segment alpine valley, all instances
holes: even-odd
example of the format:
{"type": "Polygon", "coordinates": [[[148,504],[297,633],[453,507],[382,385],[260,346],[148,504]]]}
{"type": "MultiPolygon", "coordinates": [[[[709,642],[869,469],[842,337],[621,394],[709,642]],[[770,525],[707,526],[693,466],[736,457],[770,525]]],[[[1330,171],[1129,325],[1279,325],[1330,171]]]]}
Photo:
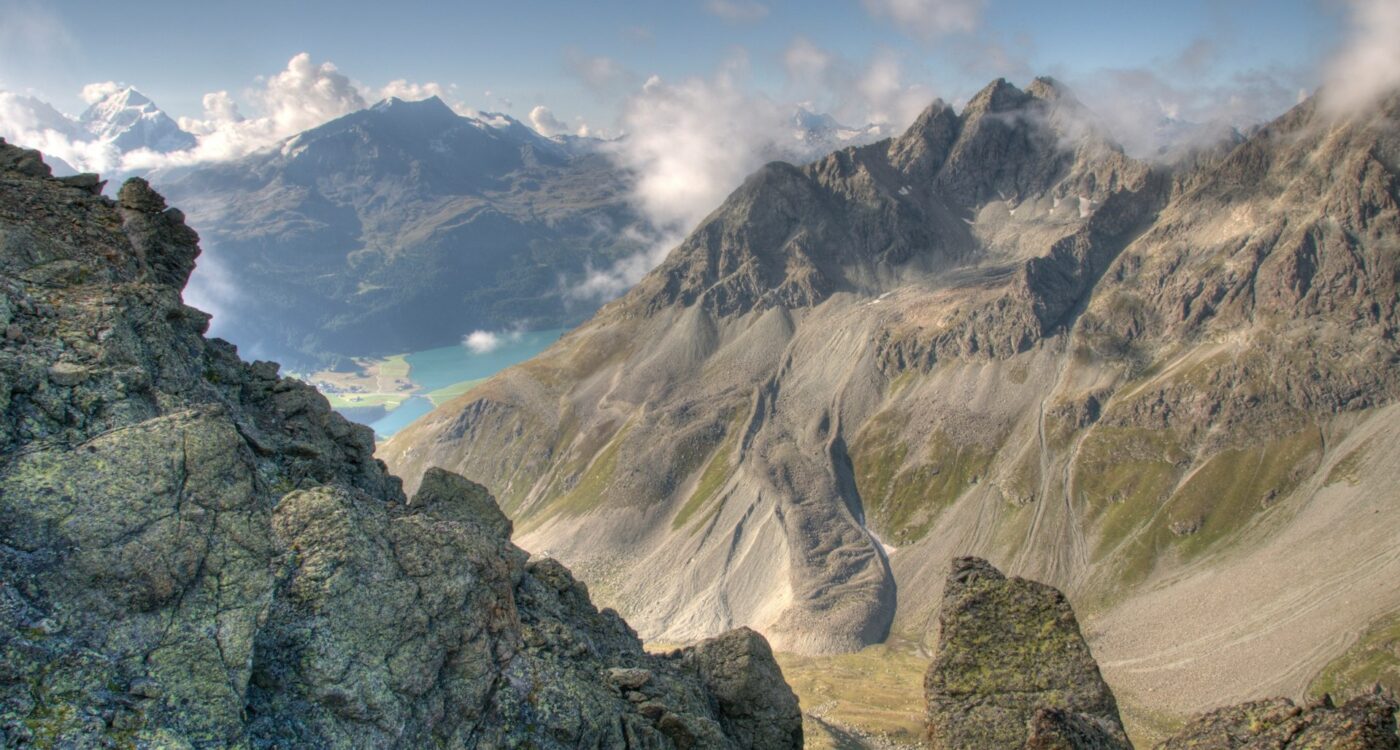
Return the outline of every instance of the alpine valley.
{"type": "Polygon", "coordinates": [[[1395,632],[1400,625],[1400,320],[1400,94],[1346,116],[1331,116],[1313,97],[1244,138],[1182,153],[1169,164],[1129,159],[1062,85],[1042,77],[1023,89],[998,79],[957,110],[938,100],[900,137],[838,151],[802,167],[775,162],[754,173],[644,280],[536,358],[500,373],[401,432],[378,451],[411,490],[432,466],[459,472],[488,486],[517,525],[521,546],[560,559],[650,641],[690,642],[744,623],[764,633],[780,652],[833,656],[888,641],[933,654],[947,560],[971,553],[1064,590],[1084,619],[1086,637],[1135,737],[1160,736],[1188,715],[1232,701],[1400,684],[1395,632]]]}

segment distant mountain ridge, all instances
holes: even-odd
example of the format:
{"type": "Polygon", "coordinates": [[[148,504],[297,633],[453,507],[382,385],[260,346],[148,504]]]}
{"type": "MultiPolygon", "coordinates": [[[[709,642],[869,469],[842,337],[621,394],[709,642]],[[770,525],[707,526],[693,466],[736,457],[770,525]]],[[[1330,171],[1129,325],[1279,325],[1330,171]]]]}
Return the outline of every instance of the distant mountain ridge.
{"type": "Polygon", "coordinates": [[[206,242],[206,257],[236,293],[217,304],[216,326],[223,334],[286,361],[328,363],[346,355],[378,355],[451,344],[467,331],[515,326],[557,327],[586,315],[593,307],[561,295],[563,280],[642,249],[624,230],[640,220],[628,203],[627,178],[588,140],[546,138],[509,116],[489,113],[463,117],[436,97],[418,101],[390,99],[287,139],[278,147],[231,162],[157,172],[151,178],[183,206],[206,242]]]}

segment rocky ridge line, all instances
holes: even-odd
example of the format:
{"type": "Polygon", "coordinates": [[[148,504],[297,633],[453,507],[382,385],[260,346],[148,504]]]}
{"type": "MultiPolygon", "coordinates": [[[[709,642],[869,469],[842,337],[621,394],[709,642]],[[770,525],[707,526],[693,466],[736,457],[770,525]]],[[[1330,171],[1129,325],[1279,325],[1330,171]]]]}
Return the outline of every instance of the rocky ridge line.
{"type": "Polygon", "coordinates": [[[100,196],[95,176],[54,180],[37,153],[0,143],[0,672],[0,745],[7,747],[653,747],[797,748],[801,745],[800,713],[762,636],[743,629],[665,656],[648,654],[618,614],[592,606],[586,589],[553,559],[531,560],[510,542],[511,524],[484,488],[445,471],[430,471],[411,500],[375,457],[372,433],[337,416],[309,385],[278,377],[276,363],[243,363],[229,343],[203,338],[210,316],[183,304],[179,295],[199,252],[196,233],[141,179],[126,182],[115,201],[100,196]]]}

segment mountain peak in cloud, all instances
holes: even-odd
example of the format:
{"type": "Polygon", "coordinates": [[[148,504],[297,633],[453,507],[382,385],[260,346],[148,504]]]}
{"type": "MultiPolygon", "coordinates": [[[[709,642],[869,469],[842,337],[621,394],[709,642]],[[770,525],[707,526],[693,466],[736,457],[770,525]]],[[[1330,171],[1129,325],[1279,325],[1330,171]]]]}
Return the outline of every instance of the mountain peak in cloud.
{"type": "MultiPolygon", "coordinates": [[[[148,98],[131,86],[113,89],[95,102],[77,120],[81,126],[99,140],[110,143],[124,153],[144,148],[161,153],[169,153],[193,148],[197,142],[195,136],[181,129],[178,124],[148,98]]],[[[93,89],[90,85],[84,89],[85,93],[93,89]]]]}

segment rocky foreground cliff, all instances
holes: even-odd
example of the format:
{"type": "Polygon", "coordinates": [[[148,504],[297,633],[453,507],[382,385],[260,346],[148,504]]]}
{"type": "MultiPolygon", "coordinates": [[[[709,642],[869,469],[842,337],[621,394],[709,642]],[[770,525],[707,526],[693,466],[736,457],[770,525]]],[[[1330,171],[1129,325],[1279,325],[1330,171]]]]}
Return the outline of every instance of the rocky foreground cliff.
{"type": "Polygon", "coordinates": [[[646,636],[679,642],[751,623],[787,652],[846,652],[894,636],[931,647],[947,559],[976,553],[1015,573],[1049,582],[1082,603],[1093,644],[1128,713],[1150,724],[1265,694],[1300,696],[1381,674],[1400,682],[1400,661],[1389,646],[1400,620],[1400,293],[1400,95],[1338,117],[1307,101],[1242,141],[1200,151],[1172,166],[1128,159],[1063,87],[1045,78],[1023,89],[997,80],[959,110],[937,101],[902,136],[798,166],[774,163],[758,171],[633,290],[536,359],[503,373],[397,435],[380,453],[409,483],[433,465],[461,471],[489,485],[522,529],[521,545],[561,558],[646,636]]]}
{"type": "Polygon", "coordinates": [[[742,629],[668,655],[649,655],[619,615],[592,606],[586,589],[553,559],[531,560],[510,542],[511,525],[484,488],[445,471],[427,472],[410,499],[374,455],[372,433],[335,415],[312,387],[278,377],[275,363],[242,363],[231,344],[203,338],[210,318],[180,301],[198,252],[196,233],[141,180],[128,181],[112,202],[91,175],[55,180],[37,154],[0,143],[0,651],[0,747],[648,747],[797,748],[802,742],[798,707],[761,635],[742,629]]]}

